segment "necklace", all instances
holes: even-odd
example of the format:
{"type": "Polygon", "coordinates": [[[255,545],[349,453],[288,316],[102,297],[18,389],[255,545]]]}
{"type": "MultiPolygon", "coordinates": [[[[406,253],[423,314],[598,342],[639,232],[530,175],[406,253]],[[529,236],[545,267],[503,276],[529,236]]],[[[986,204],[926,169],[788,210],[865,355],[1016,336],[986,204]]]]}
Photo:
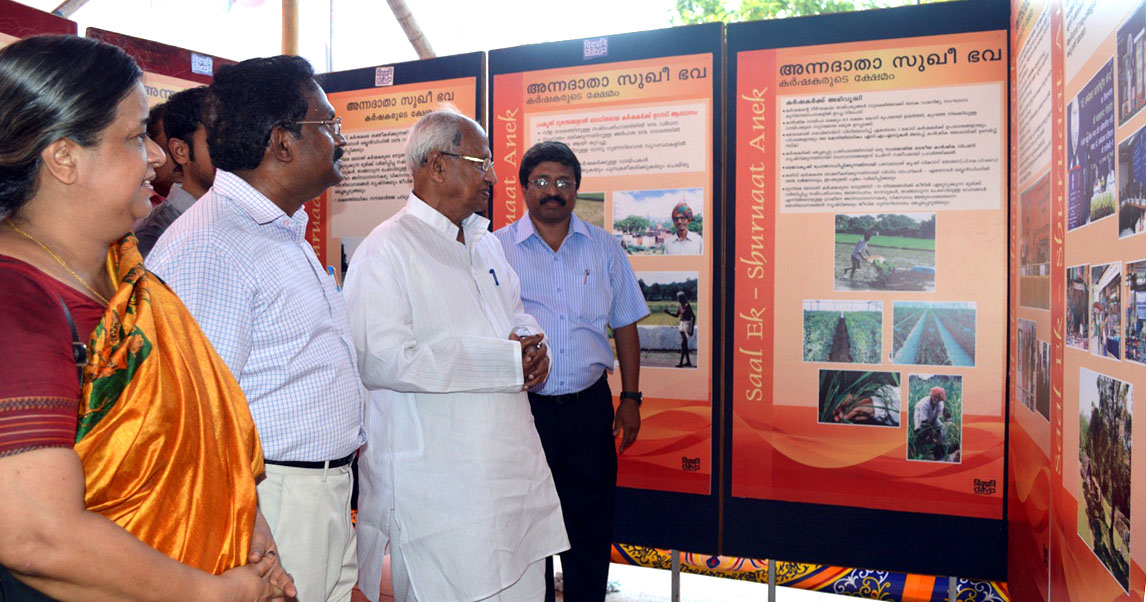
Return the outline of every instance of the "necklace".
{"type": "Polygon", "coordinates": [[[105,305],[110,305],[109,300],[91,287],[88,283],[69,267],[65,261],[56,253],[47,246],[14,224],[11,218],[4,220],[9,228],[41,247],[46,252],[76,280],[83,285],[83,287],[105,305]]]}

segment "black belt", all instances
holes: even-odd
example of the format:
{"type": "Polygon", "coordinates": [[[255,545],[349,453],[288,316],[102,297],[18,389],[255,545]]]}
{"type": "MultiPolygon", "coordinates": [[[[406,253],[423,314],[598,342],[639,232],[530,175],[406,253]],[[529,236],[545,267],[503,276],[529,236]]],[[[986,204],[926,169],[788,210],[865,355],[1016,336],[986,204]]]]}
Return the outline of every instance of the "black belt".
{"type": "Polygon", "coordinates": [[[297,468],[312,469],[316,469],[333,468],[345,466],[351,463],[358,452],[356,451],[343,458],[327,461],[275,461],[264,458],[264,464],[297,468]]]}
{"type": "Polygon", "coordinates": [[[607,373],[603,373],[601,377],[592,385],[582,390],[577,392],[559,395],[545,395],[534,393],[529,394],[530,398],[545,402],[552,403],[560,405],[570,401],[574,401],[597,393],[603,387],[607,387],[607,373]]]}

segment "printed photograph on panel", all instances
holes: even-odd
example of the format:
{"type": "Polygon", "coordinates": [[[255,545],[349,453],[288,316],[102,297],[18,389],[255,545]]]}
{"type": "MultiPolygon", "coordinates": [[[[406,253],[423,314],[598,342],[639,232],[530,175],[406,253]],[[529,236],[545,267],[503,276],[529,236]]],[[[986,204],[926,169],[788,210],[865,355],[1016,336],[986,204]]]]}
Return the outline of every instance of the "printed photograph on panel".
{"type": "Polygon", "coordinates": [[[911,374],[909,378],[909,416],[907,434],[907,460],[955,463],[961,463],[962,409],[962,376],[937,374],[911,374]]]}
{"type": "Polygon", "coordinates": [[[1067,346],[1086,351],[1089,347],[1089,305],[1090,301],[1089,272],[1089,265],[1084,264],[1067,268],[1066,273],[1066,331],[1065,338],[1067,346]]]}
{"type": "Polygon", "coordinates": [[[1024,319],[1018,319],[1016,348],[1017,354],[1016,373],[1017,371],[1016,395],[1021,403],[1031,411],[1035,411],[1036,369],[1037,353],[1036,322],[1024,319]]]}
{"type": "Polygon", "coordinates": [[[893,363],[902,364],[968,366],[975,366],[976,322],[976,304],[972,302],[929,302],[895,301],[893,305],[893,344],[891,359],[893,363]]]}
{"type": "Polygon", "coordinates": [[[1091,313],[1090,322],[1091,326],[1090,349],[1092,354],[1117,360],[1121,358],[1120,348],[1121,336],[1121,262],[1091,266],[1090,273],[1092,285],[1091,313]]]}
{"type": "Polygon", "coordinates": [[[901,213],[897,214],[836,214],[835,221],[834,291],[871,290],[935,291],[936,213],[901,213]]]}
{"type": "Polygon", "coordinates": [[[1132,385],[1114,378],[1080,367],[1079,404],[1079,449],[1078,534],[1124,590],[1129,591],[1129,570],[1130,550],[1132,385]]]}
{"type": "Polygon", "coordinates": [[[804,300],[803,305],[803,361],[879,364],[882,357],[881,341],[883,301],[843,300],[804,300]]]}
{"type": "Polygon", "coordinates": [[[1068,229],[1072,230],[1114,214],[1116,187],[1114,157],[1114,106],[1113,59],[1102,67],[1067,107],[1068,215],[1068,229]]]}
{"type": "Polygon", "coordinates": [[[1050,180],[1049,173],[1021,195],[1020,268],[1020,289],[1019,293],[1020,305],[1040,309],[1050,309],[1050,210],[1049,206],[1050,194],[1050,180]]]}
{"type": "Polygon", "coordinates": [[[613,192],[613,231],[629,255],[699,255],[703,253],[703,207],[704,197],[702,187],[663,190],[619,191],[613,192]]]}
{"type": "Polygon", "coordinates": [[[1118,64],[1118,95],[1119,121],[1120,125],[1138,112],[1146,103],[1146,48],[1146,2],[1141,2],[1130,14],[1126,21],[1117,31],[1116,39],[1117,49],[1116,53],[1118,64]]]}
{"type": "Polygon", "coordinates": [[[641,347],[641,366],[688,368],[695,368],[699,365],[698,342],[699,316],[702,308],[698,305],[698,271],[636,271],[640,288],[651,314],[638,324],[641,347]]]}
{"type": "Polygon", "coordinates": [[[1119,232],[1120,238],[1142,233],[1146,230],[1146,127],[1130,136],[1118,146],[1119,232]]]}
{"type": "Polygon", "coordinates": [[[1035,410],[1048,422],[1050,418],[1050,345],[1048,341],[1038,340],[1038,353],[1036,369],[1035,396],[1035,410]]]}
{"type": "Polygon", "coordinates": [[[1124,276],[1125,296],[1125,323],[1124,354],[1126,360],[1146,364],[1146,260],[1126,263],[1124,276]]]}
{"type": "Polygon", "coordinates": [[[582,220],[589,224],[604,228],[604,193],[600,192],[586,192],[578,191],[574,208],[574,214],[582,220]]]}
{"type": "Polygon", "coordinates": [[[825,423],[891,427],[898,427],[900,423],[901,394],[899,373],[891,372],[834,370],[821,370],[819,377],[819,407],[818,422],[825,423]]]}

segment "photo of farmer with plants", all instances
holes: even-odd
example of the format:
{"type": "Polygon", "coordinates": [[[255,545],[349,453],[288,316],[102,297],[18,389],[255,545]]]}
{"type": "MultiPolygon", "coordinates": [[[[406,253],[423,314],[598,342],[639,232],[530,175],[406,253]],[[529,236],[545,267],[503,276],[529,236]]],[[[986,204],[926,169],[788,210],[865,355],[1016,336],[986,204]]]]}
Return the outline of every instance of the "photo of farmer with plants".
{"type": "Polygon", "coordinates": [[[1125,591],[1129,591],[1131,491],[1131,461],[1132,385],[1080,367],[1079,390],[1079,453],[1078,534],[1125,591]]]}
{"type": "Polygon", "coordinates": [[[881,343],[883,302],[879,301],[845,300],[804,300],[803,305],[804,330],[803,339],[803,361],[879,364],[882,356],[881,343]]]}
{"type": "Polygon", "coordinates": [[[935,277],[936,215],[932,213],[907,213],[903,214],[889,214],[835,215],[834,291],[872,290],[935,291],[935,277]]]}
{"type": "Polygon", "coordinates": [[[698,273],[694,271],[638,271],[636,274],[639,286],[648,306],[650,315],[638,324],[641,347],[641,365],[648,367],[669,367],[695,369],[699,366],[698,339],[702,323],[697,319],[703,313],[698,300],[698,273]]]}
{"type": "Polygon", "coordinates": [[[907,438],[907,460],[961,463],[962,404],[962,375],[919,374],[909,376],[909,414],[907,438]]]}
{"type": "Polygon", "coordinates": [[[892,372],[829,370],[821,370],[819,378],[819,413],[818,422],[875,426],[896,427],[900,426],[900,374],[892,372]]]}

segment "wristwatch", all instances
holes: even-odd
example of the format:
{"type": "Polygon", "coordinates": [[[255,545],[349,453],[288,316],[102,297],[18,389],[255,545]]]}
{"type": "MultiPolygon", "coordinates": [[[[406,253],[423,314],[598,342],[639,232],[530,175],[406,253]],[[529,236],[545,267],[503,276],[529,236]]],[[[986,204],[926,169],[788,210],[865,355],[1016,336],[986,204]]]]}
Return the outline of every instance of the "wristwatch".
{"type": "Polygon", "coordinates": [[[642,403],[642,397],[643,397],[641,392],[622,392],[620,395],[620,399],[623,400],[630,399],[636,402],[639,408],[642,403]]]}

